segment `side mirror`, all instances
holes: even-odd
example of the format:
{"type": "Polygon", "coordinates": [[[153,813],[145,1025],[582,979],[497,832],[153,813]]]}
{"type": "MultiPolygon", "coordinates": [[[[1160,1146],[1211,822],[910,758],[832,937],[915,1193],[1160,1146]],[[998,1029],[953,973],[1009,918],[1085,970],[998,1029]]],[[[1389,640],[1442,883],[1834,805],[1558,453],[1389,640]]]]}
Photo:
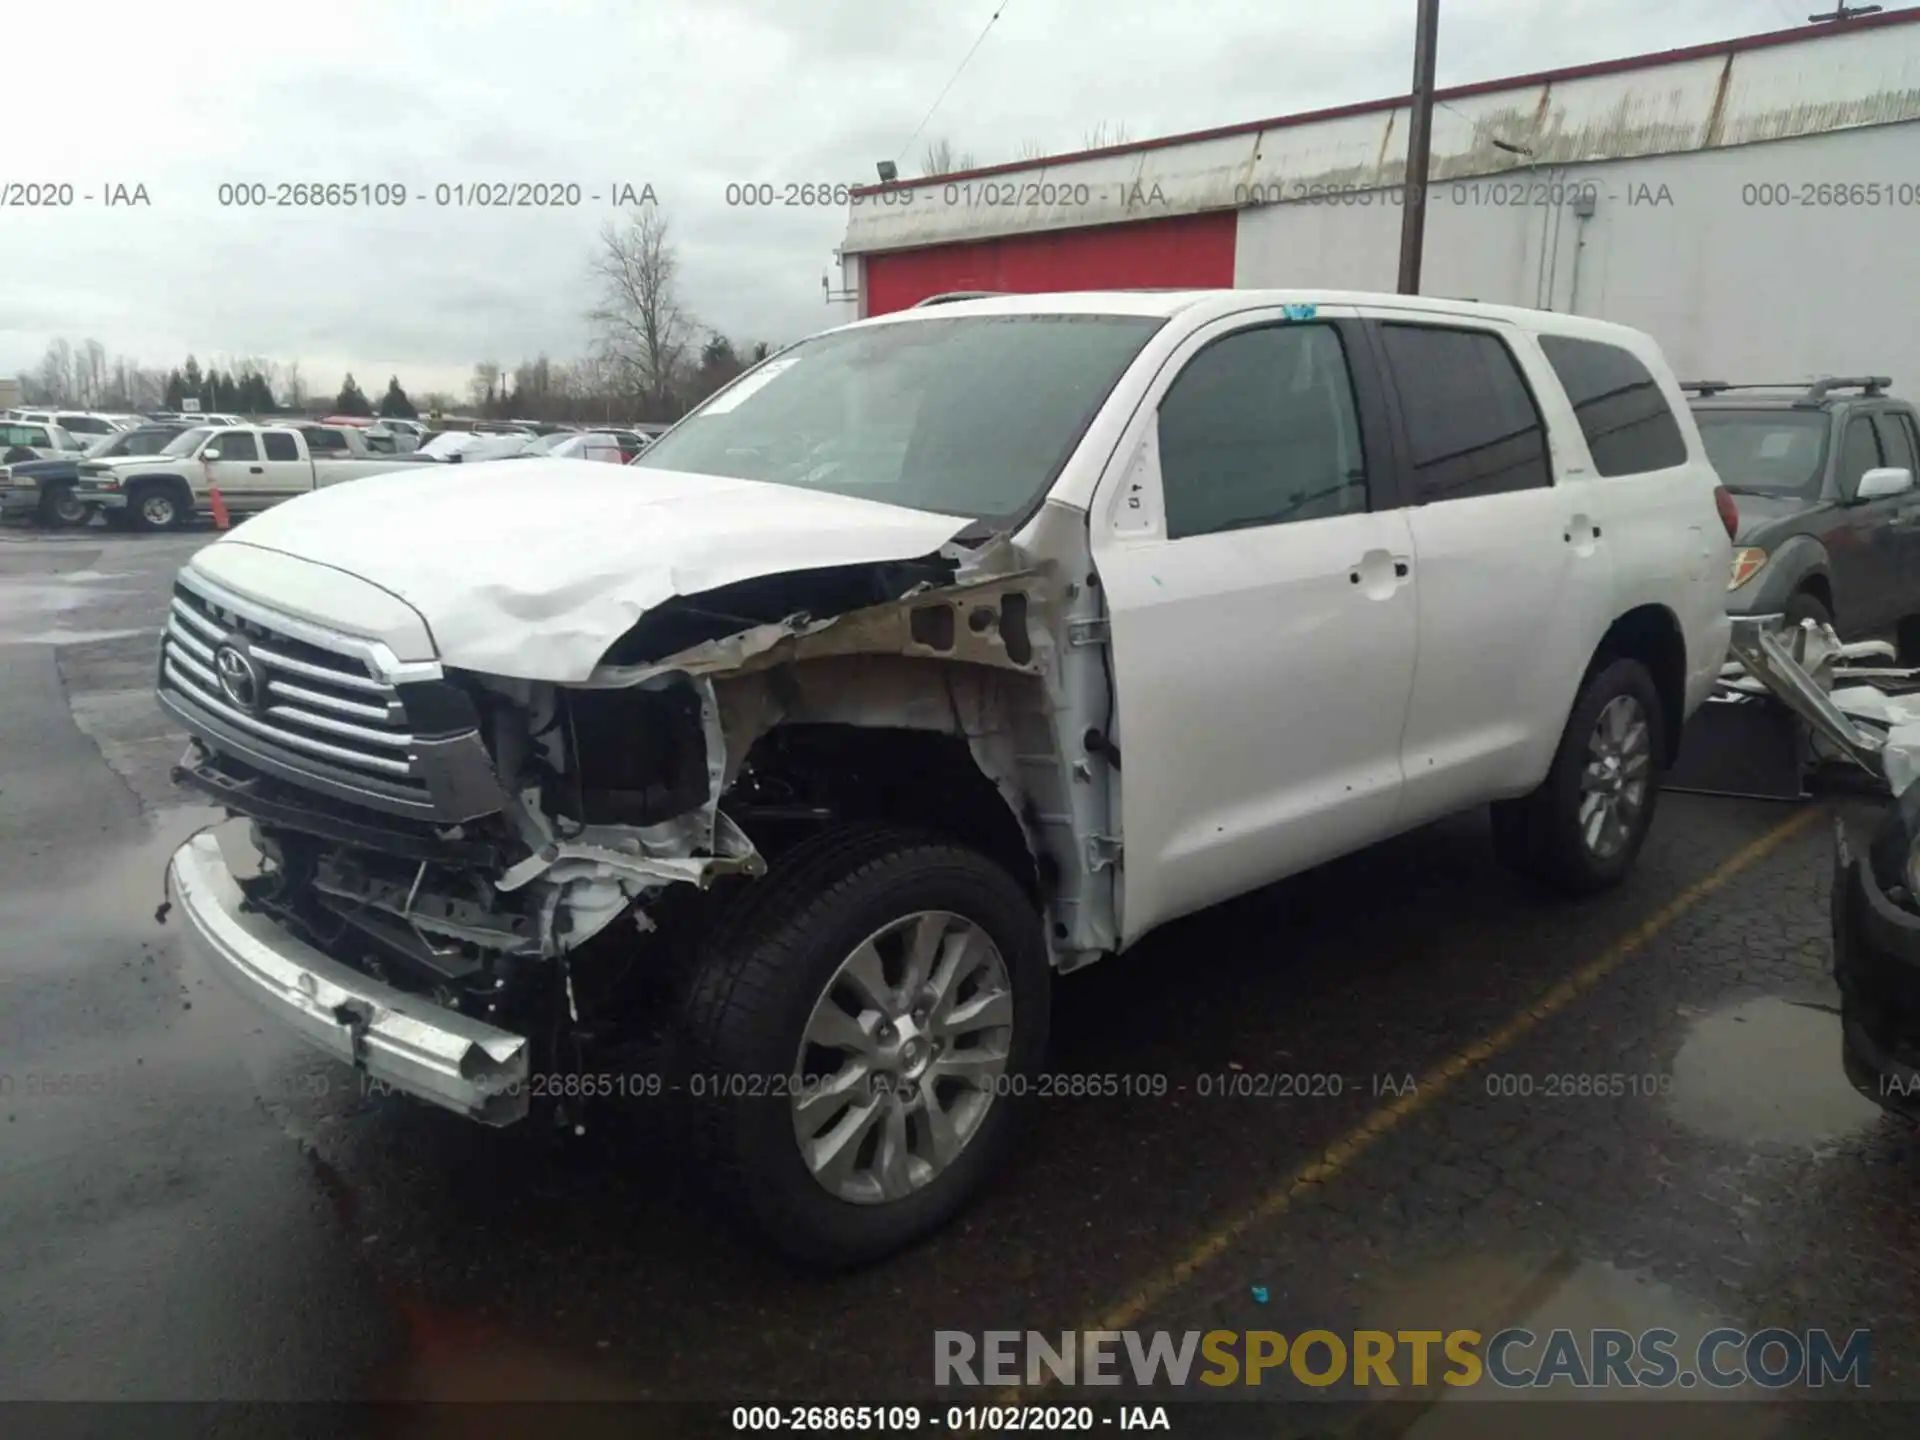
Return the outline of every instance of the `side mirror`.
{"type": "Polygon", "coordinates": [[[1914,482],[1912,471],[1903,467],[1882,467],[1868,470],[1862,477],[1855,493],[1855,500],[1861,502],[1904,494],[1913,488],[1914,482]]]}
{"type": "Polygon", "coordinates": [[[204,461],[218,461],[221,457],[221,452],[217,446],[207,448],[202,451],[200,458],[204,461]]]}

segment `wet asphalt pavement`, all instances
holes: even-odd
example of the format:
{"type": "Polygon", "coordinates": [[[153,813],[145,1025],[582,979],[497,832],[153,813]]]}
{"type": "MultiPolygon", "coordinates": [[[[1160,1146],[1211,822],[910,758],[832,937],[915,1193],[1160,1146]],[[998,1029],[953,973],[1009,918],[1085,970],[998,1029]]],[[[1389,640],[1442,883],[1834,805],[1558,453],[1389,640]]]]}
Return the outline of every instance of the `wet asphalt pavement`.
{"type": "MultiPolygon", "coordinates": [[[[574,1146],[533,1130],[487,1131],[400,1098],[365,1095],[353,1075],[266,1026],[155,922],[166,853],[212,815],[181,804],[165,773],[182,748],[149,699],[152,657],[173,568],[205,538],[5,530],[0,543],[0,1399],[625,1398],[856,1401],[931,1398],[934,1330],[1588,1327],[1874,1330],[1873,1397],[1920,1400],[1920,1138],[1852,1093],[1840,1071],[1826,923],[1831,843],[1826,808],[1667,795],[1636,876],[1619,892],[1579,906],[1542,900],[1496,866],[1478,814],[1432,827],[1172,928],[1128,956],[1058,982],[1053,1069],[1165,1094],[1030,1098],[1029,1143],[985,1200],[935,1240],[872,1270],[829,1280],[798,1276],[744,1248],[700,1204],[645,1116],[574,1146]],[[1625,1095],[1581,1096],[1581,1076],[1625,1076],[1625,1095]]],[[[1730,1434],[1911,1434],[1919,1410],[1828,1402],[1746,1411],[1730,1434]]],[[[1421,1436],[1510,1432],[1505,1414],[1459,1397],[1379,1422],[1421,1436]]],[[[1555,1435],[1584,1434],[1556,1406],[1555,1435]]]]}

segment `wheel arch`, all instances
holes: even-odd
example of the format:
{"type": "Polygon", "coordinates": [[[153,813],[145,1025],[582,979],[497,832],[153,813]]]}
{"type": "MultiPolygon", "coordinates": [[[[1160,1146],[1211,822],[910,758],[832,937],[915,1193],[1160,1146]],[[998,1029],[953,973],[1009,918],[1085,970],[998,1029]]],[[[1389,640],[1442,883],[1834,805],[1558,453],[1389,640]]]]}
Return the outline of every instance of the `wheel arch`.
{"type": "Polygon", "coordinates": [[[1650,673],[1661,702],[1664,737],[1662,764],[1671,765],[1678,755],[1685,714],[1687,664],[1685,635],[1675,614],[1662,604],[1642,604],[1616,618],[1601,640],[1580,683],[1583,690],[1589,679],[1614,660],[1627,658],[1639,661],[1650,673]]]}

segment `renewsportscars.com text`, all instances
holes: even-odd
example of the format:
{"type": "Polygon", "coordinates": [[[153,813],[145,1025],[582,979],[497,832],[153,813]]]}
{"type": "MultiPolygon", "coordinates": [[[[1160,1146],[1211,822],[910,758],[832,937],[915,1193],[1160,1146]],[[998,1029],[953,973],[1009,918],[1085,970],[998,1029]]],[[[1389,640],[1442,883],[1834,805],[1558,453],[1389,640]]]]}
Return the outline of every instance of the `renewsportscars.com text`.
{"type": "Polygon", "coordinates": [[[1688,1347],[1674,1330],[1556,1329],[1542,1333],[1511,1327],[1486,1336],[1475,1330],[1303,1331],[1291,1336],[1275,1331],[1239,1331],[934,1332],[934,1383],[944,1387],[1033,1385],[1222,1387],[1276,1385],[1420,1388],[1428,1386],[1522,1388],[1690,1388],[1871,1386],[1872,1333],[1858,1328],[1837,1339],[1824,1329],[1712,1329],[1688,1347]]]}

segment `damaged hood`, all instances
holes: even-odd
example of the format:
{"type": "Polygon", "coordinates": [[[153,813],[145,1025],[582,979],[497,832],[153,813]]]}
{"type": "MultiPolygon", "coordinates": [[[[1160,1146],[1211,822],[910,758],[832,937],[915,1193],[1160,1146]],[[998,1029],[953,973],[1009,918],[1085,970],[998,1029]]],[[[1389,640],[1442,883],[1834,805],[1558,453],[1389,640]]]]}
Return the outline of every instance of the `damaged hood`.
{"type": "Polygon", "coordinates": [[[334,485],[271,508],[214,544],[282,553],[357,576],[404,600],[425,619],[443,663],[488,674],[565,683],[586,680],[608,648],[645,613],[672,598],[783,572],[917,559],[934,553],[972,521],[785,485],[574,460],[520,459],[445,467],[423,465],[334,485]]]}

